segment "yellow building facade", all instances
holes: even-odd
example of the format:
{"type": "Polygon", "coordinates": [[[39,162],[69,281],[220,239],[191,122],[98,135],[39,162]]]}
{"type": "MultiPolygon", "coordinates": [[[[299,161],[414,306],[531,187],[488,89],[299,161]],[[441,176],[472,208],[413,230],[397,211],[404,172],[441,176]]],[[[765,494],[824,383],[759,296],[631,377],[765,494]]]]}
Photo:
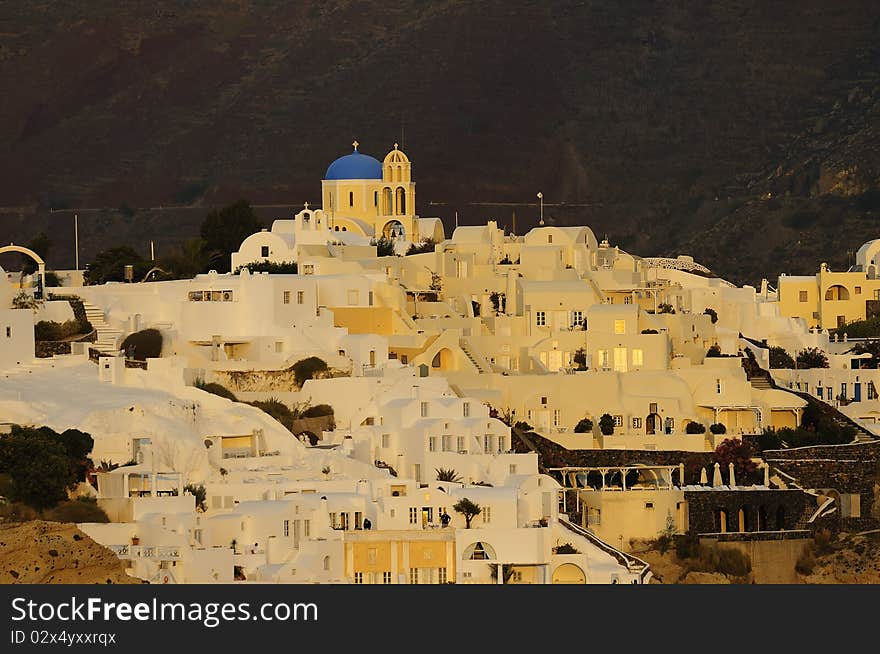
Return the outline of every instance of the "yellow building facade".
{"type": "Polygon", "coordinates": [[[880,279],[872,278],[864,271],[832,272],[824,262],[815,276],[779,276],[778,281],[778,296],[781,314],[788,317],[804,318],[810,328],[835,329],[842,327],[851,322],[865,320],[868,315],[868,302],[880,298],[880,279]]]}
{"type": "Polygon", "coordinates": [[[337,159],[329,166],[322,182],[322,199],[324,212],[329,215],[331,228],[359,233],[365,236],[388,239],[401,237],[414,242],[420,241],[418,221],[415,211],[415,184],[412,180],[411,162],[396,144],[382,162],[358,151],[358,144],[355,140],[353,152],[337,159]]]}
{"type": "Polygon", "coordinates": [[[345,533],[345,574],[354,584],[442,584],[456,580],[455,534],[454,529],[442,529],[428,530],[392,530],[349,532],[345,533]]]}

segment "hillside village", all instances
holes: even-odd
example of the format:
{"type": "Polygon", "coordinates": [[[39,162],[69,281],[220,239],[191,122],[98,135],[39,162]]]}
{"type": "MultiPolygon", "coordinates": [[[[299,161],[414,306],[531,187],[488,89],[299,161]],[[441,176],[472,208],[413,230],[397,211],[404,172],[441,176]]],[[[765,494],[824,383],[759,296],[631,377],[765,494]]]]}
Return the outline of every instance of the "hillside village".
{"type": "Polygon", "coordinates": [[[519,235],[489,219],[479,225],[457,226],[447,238],[441,219],[417,215],[413,165],[397,143],[380,162],[353,144],[351,151],[331,163],[321,181],[322,207],[304,207],[245,238],[221,271],[156,282],[128,270],[123,281],[83,284],[83,271],[50,271],[39,253],[15,244],[0,249],[32,261],[33,274],[7,273],[0,277],[0,460],[7,521],[22,519],[26,470],[15,444],[53,437],[65,446],[91,438],[91,450],[70,455],[80,466],[63,482],[67,494],[37,508],[86,503],[95,519],[74,519],[82,533],[115,553],[132,577],[152,583],[575,584],[648,583],[654,575],[644,544],[732,578],[789,582],[810,574],[821,544],[879,528],[880,420],[879,239],[864,244],[849,271],[833,271],[818,261],[815,276],[785,276],[742,287],[719,278],[692,256],[644,257],[627,252],[585,226],[538,225],[519,235]],[[48,271],[61,285],[46,285],[48,271]]]}

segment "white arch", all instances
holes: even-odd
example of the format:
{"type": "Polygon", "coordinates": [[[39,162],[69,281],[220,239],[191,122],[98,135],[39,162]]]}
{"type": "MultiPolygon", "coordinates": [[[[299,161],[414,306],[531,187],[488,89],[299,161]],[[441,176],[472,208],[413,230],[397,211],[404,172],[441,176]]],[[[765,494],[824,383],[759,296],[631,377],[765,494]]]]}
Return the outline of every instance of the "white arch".
{"type": "Polygon", "coordinates": [[[36,253],[28,248],[11,244],[7,246],[0,247],[0,254],[11,252],[16,252],[27,255],[33,259],[37,263],[41,284],[41,292],[44,296],[46,292],[45,279],[45,261],[36,253]]]}

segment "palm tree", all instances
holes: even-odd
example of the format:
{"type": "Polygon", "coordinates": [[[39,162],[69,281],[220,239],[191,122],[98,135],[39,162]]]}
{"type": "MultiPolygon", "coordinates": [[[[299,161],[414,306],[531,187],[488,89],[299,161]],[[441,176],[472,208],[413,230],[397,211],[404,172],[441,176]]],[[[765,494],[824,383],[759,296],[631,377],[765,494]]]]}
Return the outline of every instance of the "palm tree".
{"type": "Polygon", "coordinates": [[[446,482],[461,483],[463,478],[453,469],[447,469],[439,468],[434,470],[437,474],[436,479],[437,481],[446,482]]]}

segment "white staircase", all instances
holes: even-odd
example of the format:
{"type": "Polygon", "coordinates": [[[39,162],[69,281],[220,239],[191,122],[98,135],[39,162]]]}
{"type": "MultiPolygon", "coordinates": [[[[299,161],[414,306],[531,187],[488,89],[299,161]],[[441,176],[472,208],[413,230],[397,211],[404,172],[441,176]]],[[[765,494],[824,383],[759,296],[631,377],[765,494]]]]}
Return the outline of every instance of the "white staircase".
{"type": "Polygon", "coordinates": [[[480,373],[487,373],[492,371],[486,366],[482,357],[476,356],[465,339],[460,339],[460,347],[466,356],[480,373]]]}
{"type": "Polygon", "coordinates": [[[93,304],[84,301],[83,306],[88,320],[97,333],[97,339],[92,347],[102,353],[107,354],[117,354],[119,347],[119,340],[122,335],[122,331],[111,326],[106,322],[103,310],[93,304]]]}

